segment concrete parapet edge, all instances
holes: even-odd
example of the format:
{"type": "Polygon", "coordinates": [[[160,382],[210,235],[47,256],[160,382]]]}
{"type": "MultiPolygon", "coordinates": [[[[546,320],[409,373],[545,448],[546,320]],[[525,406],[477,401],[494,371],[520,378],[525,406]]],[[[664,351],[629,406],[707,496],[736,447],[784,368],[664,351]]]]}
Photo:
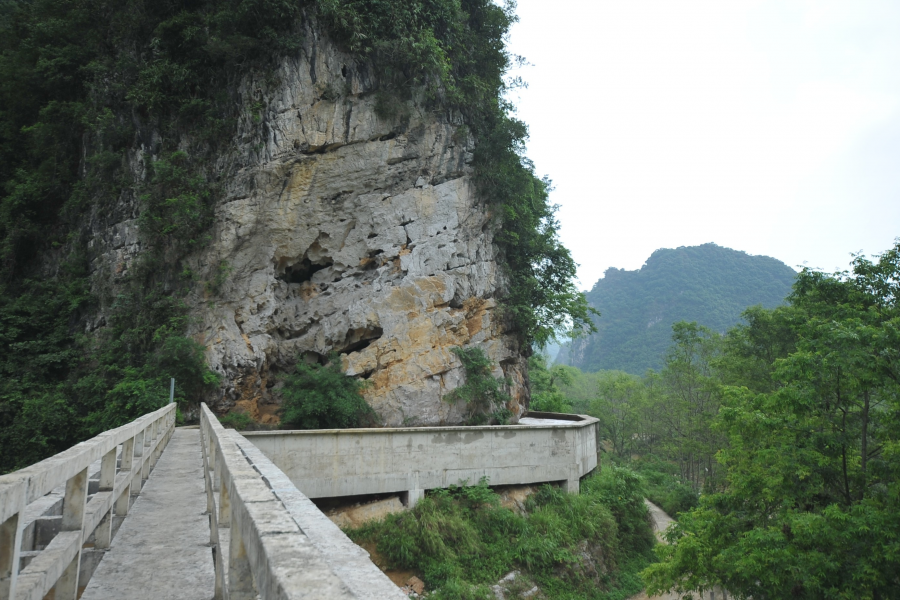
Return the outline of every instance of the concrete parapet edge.
{"type": "Polygon", "coordinates": [[[300,492],[283,472],[279,469],[255,446],[240,434],[233,432],[233,438],[253,466],[268,484],[274,494],[284,505],[299,527],[321,554],[327,564],[360,600],[401,599],[407,598],[370,559],[369,554],[353,542],[308,498],[300,492]]]}
{"type": "Polygon", "coordinates": [[[201,439],[210,518],[211,540],[216,549],[216,584],[215,597],[232,600],[310,598],[402,599],[406,597],[369,559],[365,551],[354,544],[315,507],[274,464],[239,433],[224,429],[206,405],[201,404],[201,439]]]}
{"type": "Polygon", "coordinates": [[[412,506],[425,490],[459,484],[463,479],[473,484],[485,476],[491,485],[509,485],[558,482],[569,492],[579,492],[579,479],[597,467],[597,419],[586,415],[558,415],[551,413],[541,413],[534,416],[567,421],[533,425],[460,426],[383,428],[255,432],[246,432],[244,436],[285,473],[298,489],[309,498],[338,497],[370,494],[403,493],[412,506]]]}

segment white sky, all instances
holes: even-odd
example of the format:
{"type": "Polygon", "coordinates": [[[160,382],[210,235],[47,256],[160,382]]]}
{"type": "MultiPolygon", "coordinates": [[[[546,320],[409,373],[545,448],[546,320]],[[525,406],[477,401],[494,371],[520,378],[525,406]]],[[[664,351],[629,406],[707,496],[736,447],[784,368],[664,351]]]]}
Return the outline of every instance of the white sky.
{"type": "Polygon", "coordinates": [[[851,252],[878,253],[891,247],[900,233],[900,0],[769,0],[518,0],[519,23],[512,30],[509,48],[532,64],[513,72],[527,80],[529,87],[511,94],[532,134],[527,148],[539,175],[549,175],[557,187],[550,198],[560,205],[561,238],[579,264],[581,287],[588,290],[609,266],[637,270],[655,249],[712,242],[751,253],[775,257],[792,266],[806,265],[831,271],[848,267],[851,252]]]}

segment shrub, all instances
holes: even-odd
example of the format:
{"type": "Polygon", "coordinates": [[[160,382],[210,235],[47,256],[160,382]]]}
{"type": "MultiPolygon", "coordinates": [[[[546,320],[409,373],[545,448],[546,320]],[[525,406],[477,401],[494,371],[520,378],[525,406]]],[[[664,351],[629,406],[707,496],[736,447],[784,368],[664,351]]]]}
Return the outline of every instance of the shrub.
{"type": "Polygon", "coordinates": [[[391,567],[417,571],[436,598],[488,598],[489,586],[516,568],[541,588],[546,597],[558,599],[598,599],[625,598],[641,590],[641,581],[635,574],[651,560],[653,536],[642,497],[642,483],[639,477],[626,469],[612,469],[602,474],[585,478],[580,496],[570,494],[547,484],[526,501],[527,514],[521,515],[500,505],[500,499],[484,479],[472,487],[466,483],[431,492],[410,511],[389,515],[382,521],[368,523],[347,533],[358,542],[372,542],[391,567]]]}
{"type": "Polygon", "coordinates": [[[699,505],[699,496],[690,485],[686,484],[680,479],[677,465],[664,461],[653,455],[647,455],[636,461],[632,462],[629,466],[639,473],[646,485],[646,495],[649,500],[661,508],[672,517],[676,517],[679,513],[687,511],[699,505]]]}
{"type": "Polygon", "coordinates": [[[340,368],[340,359],[336,353],[331,353],[325,365],[309,364],[299,357],[293,373],[287,376],[282,392],[283,402],[280,414],[283,426],[304,429],[329,429],[371,426],[377,422],[377,416],[373,409],[367,404],[361,393],[365,386],[360,380],[344,375],[340,368]]]}
{"type": "Polygon", "coordinates": [[[232,412],[220,417],[219,421],[223,427],[238,430],[245,430],[251,427],[255,423],[252,417],[248,414],[244,412],[232,412]]]}

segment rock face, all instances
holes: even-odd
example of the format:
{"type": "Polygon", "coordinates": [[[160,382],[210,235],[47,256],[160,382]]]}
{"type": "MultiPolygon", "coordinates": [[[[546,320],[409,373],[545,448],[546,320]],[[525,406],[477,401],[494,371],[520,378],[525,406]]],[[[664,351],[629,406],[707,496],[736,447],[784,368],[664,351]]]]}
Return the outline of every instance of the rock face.
{"type": "MultiPolygon", "coordinates": [[[[244,80],[239,91],[245,111],[238,129],[235,155],[220,159],[226,194],[216,209],[211,243],[188,263],[209,282],[219,276],[216,286],[198,286],[189,300],[195,320],[192,334],[207,347],[208,364],[223,375],[223,387],[210,402],[219,412],[241,407],[263,423],[277,420],[279,376],[299,359],[320,360],[333,350],[339,353],[347,374],[368,379],[367,400],[387,425],[460,423],[464,410],[441,399],[465,379],[452,347],[478,345],[496,364],[495,374],[512,380],[510,408],[516,417],[524,411],[528,396],[524,360],[519,343],[500,314],[495,297],[504,284],[493,239],[493,222],[488,208],[479,199],[472,180],[472,139],[449,115],[429,112],[413,101],[394,107],[394,117],[381,118],[375,107],[380,100],[368,71],[310,30],[304,51],[281,63],[276,73],[244,80]]],[[[126,220],[97,235],[108,273],[120,270],[137,246],[126,220]]]]}

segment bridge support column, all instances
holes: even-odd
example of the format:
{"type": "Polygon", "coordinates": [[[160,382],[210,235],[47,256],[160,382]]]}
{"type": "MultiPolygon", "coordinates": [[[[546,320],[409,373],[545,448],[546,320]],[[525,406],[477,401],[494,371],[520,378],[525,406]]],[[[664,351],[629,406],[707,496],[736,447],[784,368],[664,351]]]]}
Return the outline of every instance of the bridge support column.
{"type": "Polygon", "coordinates": [[[405,504],[408,509],[414,508],[417,503],[425,497],[425,491],[421,489],[412,489],[405,492],[405,498],[401,498],[401,500],[405,500],[405,504]]]}
{"type": "Polygon", "coordinates": [[[420,500],[424,498],[425,492],[420,486],[419,479],[419,471],[412,471],[407,474],[407,491],[401,497],[401,501],[406,505],[408,509],[412,509],[420,500]]]}
{"type": "Polygon", "coordinates": [[[564,482],[563,483],[562,487],[567,493],[576,494],[580,494],[580,478],[576,477],[571,477],[564,482]]]}

